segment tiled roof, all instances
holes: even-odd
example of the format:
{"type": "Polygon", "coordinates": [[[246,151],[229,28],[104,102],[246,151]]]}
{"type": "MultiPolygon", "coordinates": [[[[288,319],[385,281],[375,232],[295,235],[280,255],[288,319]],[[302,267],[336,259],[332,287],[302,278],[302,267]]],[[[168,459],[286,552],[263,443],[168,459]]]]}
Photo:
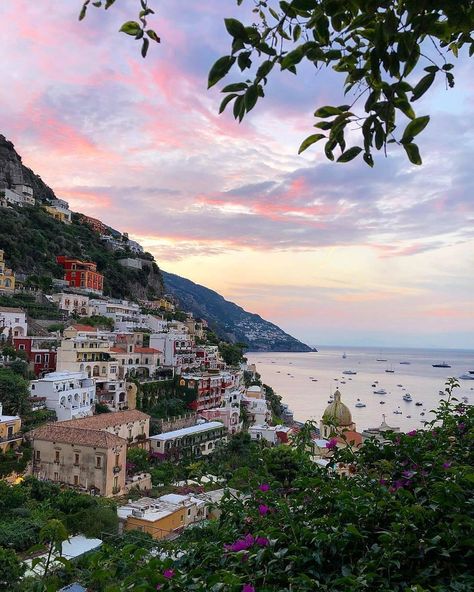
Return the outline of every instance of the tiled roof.
{"type": "Polygon", "coordinates": [[[93,416],[59,422],[61,425],[89,429],[100,430],[130,422],[149,419],[150,416],[138,410],[127,410],[117,412],[105,413],[93,416]]]}
{"type": "Polygon", "coordinates": [[[135,347],[134,351],[137,353],[148,353],[152,354],[157,353],[162,353],[161,350],[156,349],[151,347],[141,347],[135,346],[135,347]]]}
{"type": "Polygon", "coordinates": [[[79,332],[95,332],[97,331],[96,327],[91,326],[89,325],[85,325],[76,324],[69,326],[75,329],[79,332]]]}
{"type": "Polygon", "coordinates": [[[125,350],[125,349],[118,347],[114,347],[110,348],[110,351],[114,353],[119,353],[124,354],[128,353],[125,350]]]}
{"type": "Polygon", "coordinates": [[[109,448],[114,446],[126,444],[126,440],[108,432],[95,429],[85,429],[66,425],[70,422],[59,422],[54,424],[47,424],[38,428],[30,433],[33,440],[39,440],[88,446],[104,448],[109,448]]]}

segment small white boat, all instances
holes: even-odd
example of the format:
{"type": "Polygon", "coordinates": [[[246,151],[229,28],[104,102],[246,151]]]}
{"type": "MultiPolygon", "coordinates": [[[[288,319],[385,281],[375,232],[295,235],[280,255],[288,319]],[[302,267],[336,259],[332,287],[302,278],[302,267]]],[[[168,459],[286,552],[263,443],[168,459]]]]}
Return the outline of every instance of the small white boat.
{"type": "Polygon", "coordinates": [[[384,403],[385,405],[385,401],[382,400],[378,402],[383,405],[384,403]]]}
{"type": "Polygon", "coordinates": [[[402,414],[402,411],[399,409],[395,410],[392,412],[395,414],[402,414]]]}
{"type": "Polygon", "coordinates": [[[412,402],[413,399],[412,398],[410,394],[408,393],[407,393],[402,397],[404,401],[408,402],[412,402]]]}
{"type": "Polygon", "coordinates": [[[412,363],[408,361],[401,361],[400,364],[403,365],[409,365],[412,363]]]}
{"type": "Polygon", "coordinates": [[[459,378],[463,380],[474,380],[474,375],[466,373],[459,376],[459,378]]]}
{"type": "Polygon", "coordinates": [[[421,406],[424,404],[421,402],[416,402],[415,405],[417,406],[421,406]]]}
{"type": "MultiPolygon", "coordinates": [[[[346,370],[342,372],[342,374],[349,375],[356,375],[357,373],[356,371],[350,370],[346,370]]],[[[474,375],[473,378],[474,380],[474,375]]]]}
{"type": "Polygon", "coordinates": [[[366,407],[366,404],[360,401],[360,399],[357,399],[357,401],[355,405],[355,407],[360,408],[366,407]]]}
{"type": "Polygon", "coordinates": [[[380,395],[384,395],[388,393],[383,389],[377,389],[379,390],[375,390],[374,393],[375,394],[380,395]]]}
{"type": "Polygon", "coordinates": [[[398,387],[402,388],[404,386],[401,384],[397,384],[397,388],[398,387]]]}

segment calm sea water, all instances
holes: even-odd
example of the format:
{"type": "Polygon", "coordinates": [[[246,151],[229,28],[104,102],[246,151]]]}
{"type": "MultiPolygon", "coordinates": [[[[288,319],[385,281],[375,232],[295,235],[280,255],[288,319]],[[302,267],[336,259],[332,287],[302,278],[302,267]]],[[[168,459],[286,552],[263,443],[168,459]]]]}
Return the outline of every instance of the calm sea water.
{"type": "MultiPolygon", "coordinates": [[[[329,401],[329,395],[339,388],[343,401],[350,409],[358,430],[378,426],[384,413],[389,425],[400,427],[403,431],[422,427],[422,422],[432,418],[431,411],[436,408],[441,397],[439,391],[444,390],[447,377],[457,377],[474,369],[474,352],[465,350],[441,350],[320,347],[318,353],[246,353],[249,363],[255,363],[264,383],[272,386],[294,412],[295,419],[302,421],[313,419],[319,421],[329,401]],[[452,368],[432,368],[433,363],[447,362],[452,368]],[[405,393],[410,393],[413,401],[408,403],[402,398],[405,393]],[[355,408],[358,399],[366,404],[366,408],[355,408]],[[387,395],[376,395],[373,390],[385,389],[387,395]],[[355,371],[354,375],[342,374],[346,370],[355,371]],[[415,402],[422,402],[422,406],[416,406],[415,402]],[[396,409],[403,413],[395,414],[396,409]],[[387,369],[395,371],[388,374],[387,369]]],[[[456,390],[456,398],[467,397],[469,404],[474,404],[474,380],[459,380],[460,388],[456,390]]]]}

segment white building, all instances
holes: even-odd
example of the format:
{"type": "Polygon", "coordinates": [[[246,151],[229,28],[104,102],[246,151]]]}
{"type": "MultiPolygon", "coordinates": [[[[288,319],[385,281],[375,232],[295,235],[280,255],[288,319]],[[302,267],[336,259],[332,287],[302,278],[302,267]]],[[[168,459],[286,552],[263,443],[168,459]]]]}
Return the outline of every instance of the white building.
{"type": "Polygon", "coordinates": [[[66,311],[70,314],[76,314],[80,316],[89,316],[89,297],[84,295],[72,293],[62,293],[56,293],[49,297],[57,305],[59,309],[66,311]]]}
{"type": "Polygon", "coordinates": [[[207,455],[213,452],[219,442],[227,440],[227,430],[221,421],[211,421],[192,426],[156,435],[149,438],[151,452],[155,452],[164,457],[178,457],[207,455]]]}
{"type": "Polygon", "coordinates": [[[92,415],[95,401],[95,396],[96,388],[93,380],[89,378],[85,372],[54,372],[46,375],[42,378],[31,382],[30,387],[31,396],[36,397],[46,397],[46,407],[51,410],[56,412],[58,421],[73,419],[92,415]]]}
{"type": "Polygon", "coordinates": [[[172,366],[176,368],[176,373],[180,374],[184,368],[194,368],[199,366],[193,349],[194,343],[189,334],[185,332],[178,332],[171,331],[160,333],[154,333],[150,335],[150,346],[163,352],[162,359],[164,366],[172,366]]]}
{"type": "Polygon", "coordinates": [[[131,320],[132,321],[136,321],[140,314],[140,308],[138,304],[126,301],[127,300],[111,299],[107,300],[93,299],[89,301],[89,315],[100,315],[114,320],[114,322],[131,320]]]}
{"type": "Polygon", "coordinates": [[[14,185],[14,190],[8,189],[4,189],[5,197],[6,200],[9,205],[16,205],[22,207],[26,205],[34,205],[35,201],[33,195],[33,191],[31,187],[22,184],[14,185]]]}
{"type": "Polygon", "coordinates": [[[291,428],[282,425],[274,426],[269,426],[267,423],[262,425],[256,425],[249,427],[248,432],[252,440],[264,440],[272,446],[289,442],[288,438],[291,428]]]}
{"type": "Polygon", "coordinates": [[[26,314],[21,308],[5,307],[0,307],[0,341],[8,339],[10,335],[13,337],[21,337],[27,335],[27,325],[26,314]]]}
{"type": "Polygon", "coordinates": [[[268,423],[271,419],[271,412],[268,407],[266,400],[262,399],[255,399],[251,398],[243,397],[242,402],[248,412],[250,424],[255,424],[262,425],[268,423]]]}

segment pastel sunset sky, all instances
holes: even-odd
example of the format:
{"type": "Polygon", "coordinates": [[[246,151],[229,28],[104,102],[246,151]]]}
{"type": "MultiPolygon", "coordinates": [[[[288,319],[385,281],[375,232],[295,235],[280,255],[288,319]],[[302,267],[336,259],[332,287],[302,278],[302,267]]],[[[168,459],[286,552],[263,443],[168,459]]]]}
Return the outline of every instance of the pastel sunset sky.
{"type": "Polygon", "coordinates": [[[25,164],[37,172],[72,209],[98,218],[139,241],[164,269],[210,287],[250,311],[257,312],[308,344],[377,345],[474,348],[474,143],[471,129],[474,116],[474,66],[465,54],[455,64],[456,87],[448,92],[440,79],[429,96],[417,102],[417,113],[433,115],[429,126],[419,140],[424,166],[412,167],[399,149],[392,150],[387,158],[377,153],[375,169],[369,169],[360,159],[345,165],[329,163],[317,147],[297,156],[298,145],[313,129],[313,112],[319,105],[344,103],[340,75],[303,67],[297,78],[287,72],[275,73],[264,99],[239,126],[227,111],[219,117],[220,88],[207,89],[207,72],[217,58],[229,52],[229,39],[223,25],[224,16],[245,19],[245,6],[239,9],[234,0],[187,1],[157,0],[154,26],[163,43],[152,46],[145,61],[140,55],[138,42],[117,32],[123,21],[135,18],[137,0],[122,0],[106,12],[91,7],[86,20],[78,22],[81,0],[1,0],[0,15],[3,26],[0,41],[0,132],[14,143],[25,164]]]}

